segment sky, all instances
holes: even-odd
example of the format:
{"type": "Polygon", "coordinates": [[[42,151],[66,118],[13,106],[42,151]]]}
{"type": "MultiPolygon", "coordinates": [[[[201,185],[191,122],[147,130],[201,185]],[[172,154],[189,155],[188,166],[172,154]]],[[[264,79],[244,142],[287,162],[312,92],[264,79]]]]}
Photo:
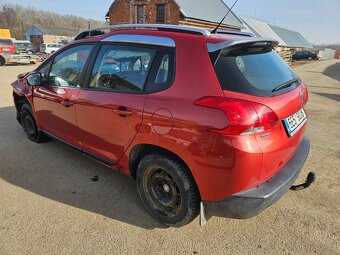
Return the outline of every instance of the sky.
{"type": "MultiPolygon", "coordinates": [[[[272,24],[296,31],[300,32],[310,43],[317,44],[340,43],[340,0],[238,0],[238,1],[233,9],[233,12],[238,15],[253,18],[272,24]]],[[[224,0],[230,8],[235,1],[236,0],[224,0]]]]}
{"type": "MultiPolygon", "coordinates": [[[[315,44],[334,43],[340,43],[340,0],[238,0],[233,10],[235,14],[242,16],[254,18],[272,24],[300,32],[308,41],[315,44]]],[[[11,3],[34,7],[38,9],[51,10],[59,13],[68,14],[73,14],[87,18],[91,18],[99,20],[103,20],[113,0],[60,0],[56,1],[46,0],[0,0],[0,3],[11,3]]],[[[235,0],[224,0],[230,8],[235,0]]]]}

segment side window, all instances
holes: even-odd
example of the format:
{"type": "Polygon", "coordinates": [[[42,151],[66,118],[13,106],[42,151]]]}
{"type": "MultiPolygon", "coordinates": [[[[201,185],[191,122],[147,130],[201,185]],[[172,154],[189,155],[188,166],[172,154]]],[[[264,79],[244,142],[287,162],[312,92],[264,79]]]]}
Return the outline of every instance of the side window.
{"type": "Polygon", "coordinates": [[[50,73],[48,79],[48,85],[54,86],[67,87],[79,87],[79,81],[83,70],[87,60],[93,47],[92,45],[80,45],[82,46],[77,46],[69,49],[59,54],[54,58],[50,73]]]}
{"type": "Polygon", "coordinates": [[[166,49],[168,50],[161,50],[158,54],[154,65],[148,81],[147,90],[149,92],[155,92],[160,91],[166,89],[170,87],[174,79],[175,73],[175,61],[174,50],[170,49],[166,49]]]}
{"type": "Polygon", "coordinates": [[[41,74],[42,78],[42,85],[46,85],[48,81],[48,75],[51,67],[52,61],[50,61],[47,63],[42,67],[38,70],[41,74]]]}
{"type": "Polygon", "coordinates": [[[103,45],[97,57],[92,73],[89,88],[113,91],[130,92],[138,92],[142,91],[153,59],[156,53],[156,49],[147,48],[143,48],[135,46],[103,45]]]}
{"type": "Polygon", "coordinates": [[[160,63],[157,73],[155,81],[155,84],[161,84],[167,81],[168,80],[169,70],[169,54],[164,54],[160,63]]]}

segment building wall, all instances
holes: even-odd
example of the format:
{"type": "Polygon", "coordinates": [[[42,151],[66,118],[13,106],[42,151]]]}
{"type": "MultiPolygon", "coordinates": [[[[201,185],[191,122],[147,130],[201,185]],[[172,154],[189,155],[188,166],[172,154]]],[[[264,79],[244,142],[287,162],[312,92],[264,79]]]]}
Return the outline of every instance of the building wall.
{"type": "Polygon", "coordinates": [[[26,40],[31,41],[31,36],[35,35],[39,35],[41,36],[44,34],[35,26],[33,26],[29,28],[25,31],[26,39],[26,40]]]}
{"type": "Polygon", "coordinates": [[[115,0],[111,6],[109,11],[110,23],[112,25],[116,24],[129,23],[137,23],[137,6],[144,5],[144,23],[156,23],[156,4],[165,4],[165,23],[172,24],[179,24],[179,21],[185,19],[181,15],[178,5],[172,0],[143,0],[139,1],[121,0],[115,0]]]}
{"type": "MultiPolygon", "coordinates": [[[[165,4],[165,18],[164,23],[168,24],[185,25],[205,28],[210,29],[215,28],[216,24],[209,22],[202,21],[190,19],[186,19],[181,13],[179,7],[174,0],[142,0],[138,1],[134,0],[115,0],[111,6],[109,10],[110,25],[126,23],[137,23],[137,6],[141,5],[144,6],[144,23],[156,23],[156,5],[161,4],[165,4]]],[[[219,28],[224,29],[231,29],[235,30],[235,28],[231,28],[227,26],[223,25],[219,28]]]]}

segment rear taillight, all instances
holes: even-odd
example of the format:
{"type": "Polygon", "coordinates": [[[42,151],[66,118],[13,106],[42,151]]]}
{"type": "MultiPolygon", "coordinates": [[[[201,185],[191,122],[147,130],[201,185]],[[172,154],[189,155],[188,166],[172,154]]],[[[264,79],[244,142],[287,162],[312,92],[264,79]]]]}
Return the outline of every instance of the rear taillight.
{"type": "Polygon", "coordinates": [[[267,131],[273,128],[279,123],[279,119],[275,113],[268,107],[264,105],[257,103],[248,101],[233,99],[217,97],[206,97],[200,99],[195,102],[196,105],[222,110],[226,115],[229,123],[225,128],[221,129],[211,129],[208,131],[228,135],[247,135],[267,131]]]}

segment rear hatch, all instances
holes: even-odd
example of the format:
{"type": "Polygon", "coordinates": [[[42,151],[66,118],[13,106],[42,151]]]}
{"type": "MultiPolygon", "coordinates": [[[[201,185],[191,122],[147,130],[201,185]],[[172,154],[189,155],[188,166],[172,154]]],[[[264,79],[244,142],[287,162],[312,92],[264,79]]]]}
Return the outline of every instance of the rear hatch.
{"type": "Polygon", "coordinates": [[[298,76],[294,72],[272,48],[272,43],[268,42],[259,42],[255,43],[242,43],[233,45],[211,53],[211,58],[220,84],[226,98],[248,101],[251,107],[257,112],[258,118],[261,120],[272,119],[266,127],[254,127],[251,132],[241,134],[254,135],[263,153],[263,159],[262,180],[268,179],[278,171],[281,167],[287,163],[297,150],[303,138],[307,119],[306,112],[303,108],[308,99],[307,89],[298,76]]]}
{"type": "Polygon", "coordinates": [[[13,40],[7,39],[0,39],[0,53],[8,54],[12,54],[15,53],[16,49],[16,48],[13,42],[11,41],[13,40]]]}

